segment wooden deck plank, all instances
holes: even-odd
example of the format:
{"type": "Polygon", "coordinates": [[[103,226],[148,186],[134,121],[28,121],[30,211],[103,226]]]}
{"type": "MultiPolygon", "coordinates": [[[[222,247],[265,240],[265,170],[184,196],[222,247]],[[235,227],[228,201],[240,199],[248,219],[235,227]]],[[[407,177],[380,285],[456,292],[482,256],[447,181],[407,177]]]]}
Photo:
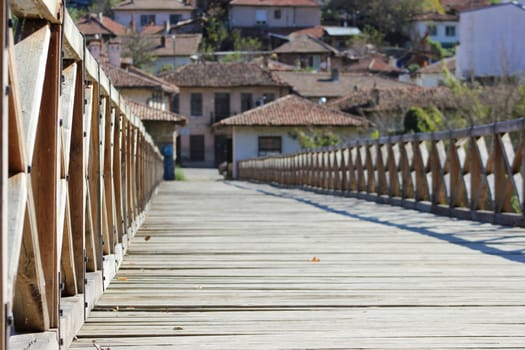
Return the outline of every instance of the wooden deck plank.
{"type": "Polygon", "coordinates": [[[118,274],[97,304],[70,349],[93,348],[93,339],[98,345],[118,349],[336,349],[410,349],[523,348],[525,341],[525,301],[522,296],[525,285],[525,233],[520,229],[454,220],[409,210],[346,198],[237,182],[178,182],[162,184],[143,225],[132,241],[118,274]]]}

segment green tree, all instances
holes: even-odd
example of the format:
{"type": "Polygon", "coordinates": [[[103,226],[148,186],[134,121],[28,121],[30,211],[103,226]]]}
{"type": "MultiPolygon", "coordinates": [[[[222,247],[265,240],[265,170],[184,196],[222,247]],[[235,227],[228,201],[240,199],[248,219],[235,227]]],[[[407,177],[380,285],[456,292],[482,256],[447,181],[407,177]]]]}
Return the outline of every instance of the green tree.
{"type": "Polygon", "coordinates": [[[433,132],[443,130],[444,123],[443,122],[443,117],[441,113],[437,108],[433,107],[426,110],[422,108],[418,107],[412,107],[406,112],[404,119],[404,128],[406,133],[412,132],[419,133],[433,132]]]}
{"type": "Polygon", "coordinates": [[[242,36],[240,29],[233,29],[231,36],[233,43],[233,47],[234,51],[258,51],[262,49],[262,42],[258,38],[252,37],[242,36]]]}
{"type": "Polygon", "coordinates": [[[293,132],[293,136],[297,139],[303,149],[324,147],[336,145],[340,143],[340,139],[338,135],[334,134],[331,130],[325,129],[311,128],[307,131],[297,129],[293,132]]]}
{"type": "Polygon", "coordinates": [[[352,25],[354,20],[358,26],[363,27],[369,25],[387,36],[398,36],[403,34],[403,28],[409,19],[425,10],[425,1],[417,0],[330,0],[323,11],[325,18],[331,17],[333,19],[337,17],[342,13],[346,13],[346,16],[352,25]]]}
{"type": "Polygon", "coordinates": [[[133,32],[123,37],[123,56],[127,57],[131,57],[133,65],[138,67],[142,69],[147,69],[152,67],[156,60],[156,56],[152,52],[152,47],[150,39],[146,35],[137,32],[133,32]]]}
{"type": "Polygon", "coordinates": [[[201,43],[201,52],[208,52],[221,51],[225,48],[229,35],[226,25],[216,17],[211,17],[205,24],[203,30],[203,39],[201,43]]]}

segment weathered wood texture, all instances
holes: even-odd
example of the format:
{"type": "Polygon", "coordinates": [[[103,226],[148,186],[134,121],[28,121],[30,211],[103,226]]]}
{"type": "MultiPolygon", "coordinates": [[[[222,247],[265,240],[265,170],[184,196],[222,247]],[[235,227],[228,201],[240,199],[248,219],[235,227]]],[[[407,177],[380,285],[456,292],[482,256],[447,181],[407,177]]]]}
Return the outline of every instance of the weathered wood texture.
{"type": "Polygon", "coordinates": [[[162,157],[139,119],[135,117],[94,59],[85,49],[83,38],[67,13],[61,0],[13,0],[8,3],[18,20],[17,37],[13,38],[13,28],[7,28],[6,21],[10,16],[5,1],[2,6],[2,32],[0,43],[2,50],[2,110],[0,159],[1,163],[1,253],[1,350],[11,343],[15,348],[32,346],[38,342],[69,345],[84,316],[84,299],[90,307],[102,292],[105,279],[110,280],[122,258],[128,237],[132,237],[143,218],[143,213],[154,190],[162,178],[162,157]],[[129,188],[128,195],[139,200],[126,202],[122,188],[129,188]],[[135,153],[124,156],[127,151],[120,146],[124,143],[133,149],[135,153]],[[42,338],[20,334],[39,331],[42,338]],[[13,320],[11,330],[7,329],[8,318],[13,320]],[[126,225],[119,222],[127,212],[126,225]],[[126,174],[113,169],[126,169],[126,174]],[[54,337],[56,341],[48,342],[48,337],[54,337]]]}
{"type": "Polygon", "coordinates": [[[405,135],[378,139],[357,140],[341,147],[310,150],[293,154],[240,161],[238,165],[239,179],[278,183],[290,186],[302,186],[315,190],[335,192],[345,195],[434,212],[438,214],[473,220],[525,227],[525,118],[479,127],[438,133],[405,135]]]}
{"type": "MultiPolygon", "coordinates": [[[[8,199],[7,195],[8,183],[8,117],[9,103],[6,91],[8,84],[8,72],[7,68],[8,54],[6,37],[7,27],[7,23],[2,20],[0,26],[1,30],[0,39],[0,68],[2,73],[0,79],[0,108],[1,112],[0,121],[0,350],[6,348],[9,331],[7,327],[7,315],[6,311],[8,307],[7,278],[8,261],[7,256],[7,244],[8,239],[7,224],[7,203],[8,199]]],[[[0,6],[0,18],[5,18],[7,14],[7,5],[4,0],[0,6]]]]}
{"type": "Polygon", "coordinates": [[[362,200],[248,183],[196,182],[162,183],[152,202],[144,223],[131,243],[119,273],[99,301],[70,349],[93,349],[93,339],[100,346],[118,350],[131,349],[357,349],[444,349],[521,348],[525,341],[523,293],[525,278],[523,230],[457,220],[362,200]]]}

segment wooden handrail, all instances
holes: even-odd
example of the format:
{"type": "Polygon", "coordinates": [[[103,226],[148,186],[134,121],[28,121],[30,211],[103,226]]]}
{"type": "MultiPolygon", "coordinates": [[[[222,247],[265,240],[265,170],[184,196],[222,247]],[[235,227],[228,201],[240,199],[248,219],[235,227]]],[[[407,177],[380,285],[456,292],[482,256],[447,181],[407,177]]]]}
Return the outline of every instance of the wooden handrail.
{"type": "Polygon", "coordinates": [[[143,126],[86,48],[85,41],[66,11],[63,0],[11,0],[9,9],[3,1],[1,18],[8,18],[12,10],[21,24],[21,38],[15,43],[11,28],[3,21],[0,42],[2,49],[2,110],[0,160],[2,165],[0,182],[2,199],[0,208],[1,238],[0,348],[4,350],[18,338],[10,334],[37,332],[49,334],[58,350],[60,342],[67,348],[77,329],[62,329],[60,319],[67,316],[69,320],[82,320],[115,272],[130,239],[141,224],[148,203],[163,175],[163,158],[143,126]],[[60,305],[71,304],[74,315],[64,316],[60,305]]]}
{"type": "Polygon", "coordinates": [[[341,146],[306,150],[293,154],[254,159],[243,160],[238,163],[239,179],[272,182],[284,185],[301,186],[316,190],[329,191],[371,200],[418,209],[460,218],[510,225],[525,226],[525,117],[493,124],[443,132],[420,134],[409,134],[373,139],[358,139],[341,146]]]}

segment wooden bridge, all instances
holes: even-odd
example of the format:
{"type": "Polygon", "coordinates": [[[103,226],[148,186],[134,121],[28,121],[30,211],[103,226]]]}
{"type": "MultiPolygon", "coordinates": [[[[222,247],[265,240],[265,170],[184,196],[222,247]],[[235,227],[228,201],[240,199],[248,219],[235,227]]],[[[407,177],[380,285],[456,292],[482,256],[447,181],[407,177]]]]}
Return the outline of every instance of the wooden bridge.
{"type": "Polygon", "coordinates": [[[280,157],[244,161],[238,166],[241,178],[260,182],[193,181],[161,184],[162,159],[152,140],[85,47],[83,40],[60,0],[14,0],[0,5],[2,20],[0,158],[1,169],[0,246],[0,349],[133,348],[257,348],[261,349],[350,348],[524,348],[523,293],[525,268],[523,247],[525,154],[525,119],[451,132],[357,141],[344,147],[309,151],[280,157]]]}

